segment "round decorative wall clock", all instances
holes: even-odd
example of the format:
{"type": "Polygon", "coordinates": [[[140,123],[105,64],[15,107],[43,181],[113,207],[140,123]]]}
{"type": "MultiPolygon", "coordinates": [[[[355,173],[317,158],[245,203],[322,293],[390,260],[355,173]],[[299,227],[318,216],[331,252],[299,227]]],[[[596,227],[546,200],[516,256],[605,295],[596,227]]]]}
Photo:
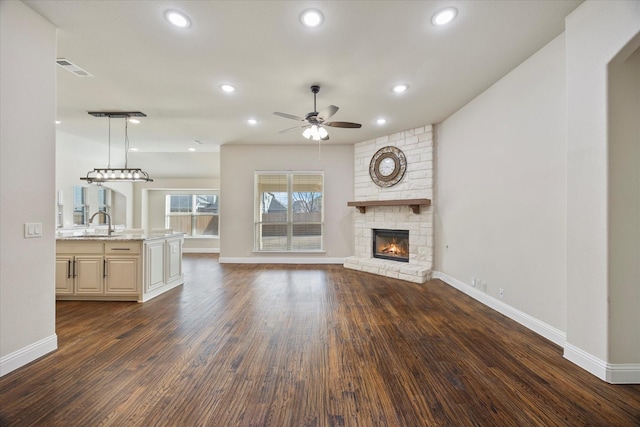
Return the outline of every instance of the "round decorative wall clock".
{"type": "Polygon", "coordinates": [[[392,146],[386,146],[377,151],[372,158],[369,167],[369,173],[371,178],[374,183],[381,187],[390,187],[398,183],[403,177],[406,171],[407,162],[404,153],[396,147],[392,146]]]}

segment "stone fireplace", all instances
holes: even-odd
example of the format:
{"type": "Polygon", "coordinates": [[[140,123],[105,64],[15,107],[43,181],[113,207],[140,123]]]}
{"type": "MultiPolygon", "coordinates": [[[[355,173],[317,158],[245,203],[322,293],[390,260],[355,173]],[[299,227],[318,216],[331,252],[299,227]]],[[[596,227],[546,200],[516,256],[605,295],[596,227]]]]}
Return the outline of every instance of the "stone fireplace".
{"type": "Polygon", "coordinates": [[[433,150],[432,127],[430,125],[355,144],[355,176],[354,201],[348,204],[356,207],[353,212],[354,224],[355,254],[345,260],[344,267],[422,284],[430,279],[433,259],[433,209],[430,204],[433,194],[433,150]],[[406,158],[407,168],[404,176],[401,181],[390,187],[380,187],[373,182],[369,175],[369,165],[372,157],[381,147],[392,146],[401,149],[406,158]],[[408,243],[408,255],[401,263],[396,259],[376,257],[373,242],[374,230],[406,230],[408,243]]]}

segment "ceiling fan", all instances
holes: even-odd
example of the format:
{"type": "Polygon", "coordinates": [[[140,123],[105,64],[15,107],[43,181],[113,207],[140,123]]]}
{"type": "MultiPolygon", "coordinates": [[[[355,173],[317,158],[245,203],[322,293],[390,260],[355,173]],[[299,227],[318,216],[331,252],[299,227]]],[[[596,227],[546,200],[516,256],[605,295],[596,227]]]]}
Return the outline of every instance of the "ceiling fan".
{"type": "Polygon", "coordinates": [[[357,123],[337,121],[329,122],[326,121],[338,111],[339,107],[330,105],[318,112],[316,108],[316,94],[320,91],[320,86],[313,84],[310,88],[314,98],[314,111],[306,114],[304,118],[286,113],[276,112],[272,113],[275,115],[299,121],[306,121],[307,124],[286,129],[279,132],[281,134],[291,132],[300,129],[306,128],[303,132],[303,136],[308,139],[319,140],[328,140],[329,136],[327,131],[323,126],[346,128],[359,128],[363,125],[357,123]]]}

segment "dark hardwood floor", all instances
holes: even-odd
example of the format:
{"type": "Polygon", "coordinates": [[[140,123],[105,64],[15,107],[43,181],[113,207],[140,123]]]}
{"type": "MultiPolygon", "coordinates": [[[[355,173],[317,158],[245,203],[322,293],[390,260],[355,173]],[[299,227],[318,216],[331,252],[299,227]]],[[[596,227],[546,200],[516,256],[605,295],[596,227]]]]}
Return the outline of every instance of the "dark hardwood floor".
{"type": "Polygon", "coordinates": [[[186,284],[146,303],[61,301],[56,304],[59,350],[0,378],[0,426],[491,426],[640,426],[640,385],[608,385],[562,358],[562,349],[438,280],[420,285],[347,270],[340,266],[270,265],[219,265],[214,255],[184,255],[186,284]]]}

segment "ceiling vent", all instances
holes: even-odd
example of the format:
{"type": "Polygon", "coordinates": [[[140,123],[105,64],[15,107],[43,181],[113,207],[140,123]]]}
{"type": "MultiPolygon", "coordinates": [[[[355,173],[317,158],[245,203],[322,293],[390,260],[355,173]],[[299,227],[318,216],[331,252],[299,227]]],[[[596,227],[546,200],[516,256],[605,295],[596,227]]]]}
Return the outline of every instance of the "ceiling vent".
{"type": "Polygon", "coordinates": [[[85,77],[92,76],[92,75],[83,69],[72,63],[66,59],[62,58],[60,58],[56,60],[57,64],[66,70],[76,75],[81,77],[85,77]]]}

